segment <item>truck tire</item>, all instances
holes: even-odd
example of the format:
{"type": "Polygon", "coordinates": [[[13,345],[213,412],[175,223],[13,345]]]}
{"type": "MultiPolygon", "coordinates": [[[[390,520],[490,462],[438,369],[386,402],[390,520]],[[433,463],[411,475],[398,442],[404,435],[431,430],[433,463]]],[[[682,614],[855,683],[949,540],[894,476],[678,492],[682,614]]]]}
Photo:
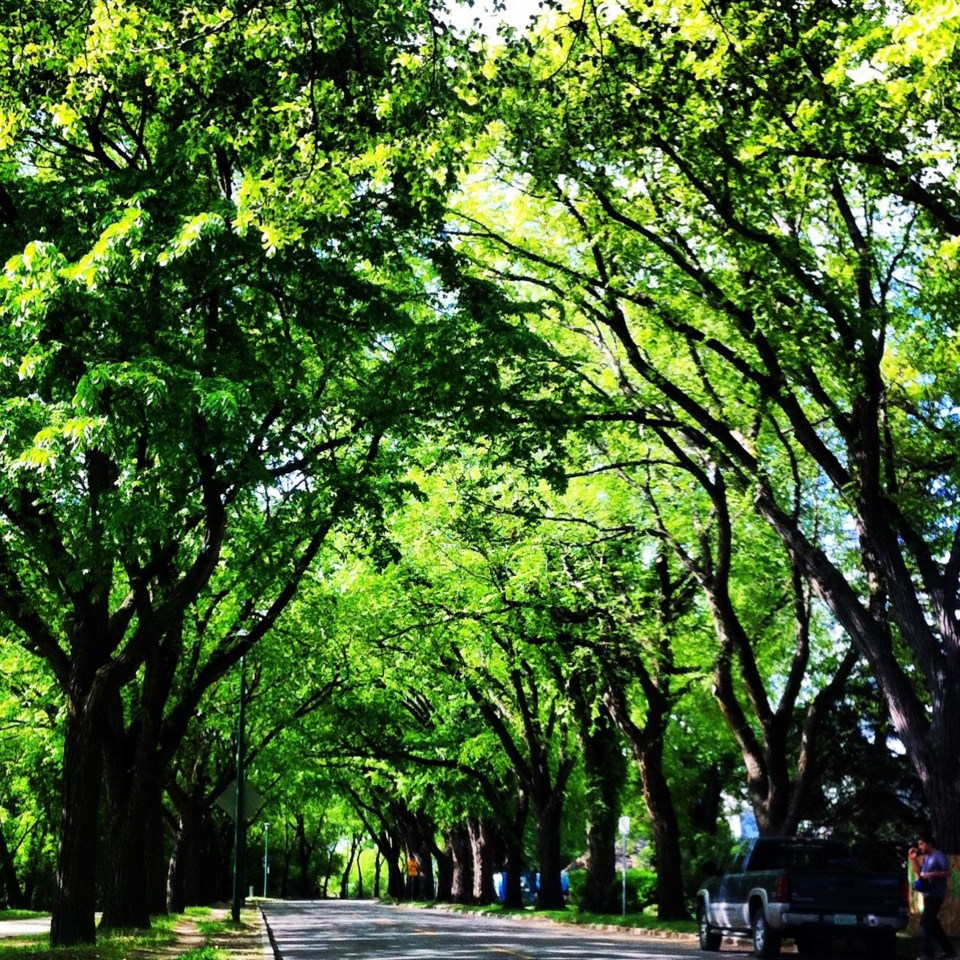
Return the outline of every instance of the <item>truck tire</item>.
{"type": "Polygon", "coordinates": [[[781,936],[768,926],[762,907],[755,910],[752,917],[752,936],[754,948],[754,955],[760,960],[773,960],[779,956],[781,944],[781,936]]]}
{"type": "Polygon", "coordinates": [[[697,917],[700,949],[704,951],[708,951],[715,952],[720,950],[722,942],[722,935],[714,930],[710,925],[705,905],[701,902],[698,906],[697,917]]]}

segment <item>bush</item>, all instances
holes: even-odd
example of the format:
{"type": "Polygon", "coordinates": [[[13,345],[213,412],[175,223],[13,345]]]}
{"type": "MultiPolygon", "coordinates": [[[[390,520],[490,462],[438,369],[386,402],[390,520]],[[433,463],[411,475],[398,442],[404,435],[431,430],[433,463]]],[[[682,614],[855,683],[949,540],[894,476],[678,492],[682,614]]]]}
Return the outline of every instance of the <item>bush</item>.
{"type": "MultiPolygon", "coordinates": [[[[626,909],[628,913],[640,913],[648,906],[656,902],[656,891],[657,879],[655,871],[641,869],[628,869],[626,880],[626,909]]],[[[586,881],[586,870],[576,870],[569,873],[569,903],[579,908],[586,881]]],[[[616,900],[621,903],[622,893],[622,874],[618,874],[615,884],[616,900]]]]}

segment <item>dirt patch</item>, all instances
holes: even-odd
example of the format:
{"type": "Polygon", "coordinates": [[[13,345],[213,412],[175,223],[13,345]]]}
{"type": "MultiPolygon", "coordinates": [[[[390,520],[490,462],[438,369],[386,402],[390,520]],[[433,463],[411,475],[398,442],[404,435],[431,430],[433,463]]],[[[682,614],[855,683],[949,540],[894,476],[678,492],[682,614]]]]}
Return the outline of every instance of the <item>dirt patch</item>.
{"type": "Polygon", "coordinates": [[[81,957],[85,960],[116,960],[119,956],[126,960],[175,960],[192,951],[211,948],[201,960],[214,960],[212,950],[218,951],[229,960],[273,960],[271,951],[264,949],[265,933],[259,908],[243,909],[240,924],[230,923],[231,909],[217,907],[198,916],[181,916],[172,931],[173,938],[166,934],[153,939],[130,937],[120,946],[109,938],[94,946],[78,948],[75,952],[68,949],[50,950],[45,934],[50,922],[44,918],[22,934],[13,925],[26,926],[26,922],[10,921],[4,923],[0,943],[0,960],[68,960],[72,957],[81,957]]]}
{"type": "Polygon", "coordinates": [[[133,954],[138,960],[169,960],[194,950],[208,946],[230,954],[230,960],[264,960],[264,940],[263,921],[258,909],[246,909],[242,911],[240,924],[236,925],[231,924],[211,934],[205,932],[203,928],[209,924],[227,921],[231,917],[228,909],[215,909],[202,918],[183,917],[174,929],[177,938],[176,943],[156,950],[147,950],[133,954]]]}

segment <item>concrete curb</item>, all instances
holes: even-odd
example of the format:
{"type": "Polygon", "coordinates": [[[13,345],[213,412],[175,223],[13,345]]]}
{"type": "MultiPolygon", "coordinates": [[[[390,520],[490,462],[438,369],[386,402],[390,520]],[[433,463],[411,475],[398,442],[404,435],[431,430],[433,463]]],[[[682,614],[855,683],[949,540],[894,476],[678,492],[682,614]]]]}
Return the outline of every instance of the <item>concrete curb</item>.
{"type": "Polygon", "coordinates": [[[261,904],[258,904],[257,907],[259,911],[262,923],[263,946],[265,960],[281,960],[281,956],[277,942],[274,934],[261,904]]]}

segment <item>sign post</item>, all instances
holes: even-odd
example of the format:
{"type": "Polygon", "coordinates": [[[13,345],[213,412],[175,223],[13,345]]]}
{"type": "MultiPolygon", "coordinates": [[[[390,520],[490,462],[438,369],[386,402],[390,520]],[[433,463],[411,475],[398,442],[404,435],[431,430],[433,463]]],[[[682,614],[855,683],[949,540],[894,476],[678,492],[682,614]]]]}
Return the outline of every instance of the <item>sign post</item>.
{"type": "Polygon", "coordinates": [[[626,908],[627,886],[626,882],[627,866],[627,839],[630,829],[630,818],[626,816],[622,816],[619,820],[619,829],[622,839],[622,916],[626,916],[626,908]]]}

